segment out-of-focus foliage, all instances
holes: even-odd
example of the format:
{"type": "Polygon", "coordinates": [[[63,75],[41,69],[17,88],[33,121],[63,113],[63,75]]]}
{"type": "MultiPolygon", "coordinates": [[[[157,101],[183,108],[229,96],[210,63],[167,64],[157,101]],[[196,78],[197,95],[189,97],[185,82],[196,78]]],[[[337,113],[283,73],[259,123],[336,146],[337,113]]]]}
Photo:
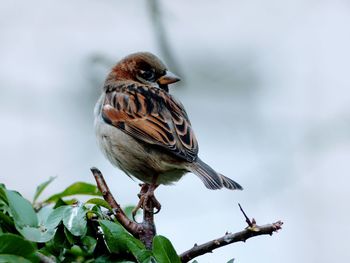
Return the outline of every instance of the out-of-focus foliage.
{"type": "MultiPolygon", "coordinates": [[[[168,239],[162,236],[155,236],[152,250],[146,249],[143,243],[125,230],[111,215],[108,204],[102,199],[98,197],[94,197],[83,203],[69,197],[76,195],[85,195],[102,196],[95,185],[79,182],[73,184],[61,192],[53,195],[40,203],[35,202],[43,191],[54,179],[50,179],[37,187],[33,204],[21,196],[18,192],[6,189],[5,185],[0,184],[0,262],[96,262],[100,263],[109,262],[140,262],[144,263],[151,262],[180,262],[179,257],[168,239]]],[[[133,208],[127,207],[128,211],[133,208]]]]}

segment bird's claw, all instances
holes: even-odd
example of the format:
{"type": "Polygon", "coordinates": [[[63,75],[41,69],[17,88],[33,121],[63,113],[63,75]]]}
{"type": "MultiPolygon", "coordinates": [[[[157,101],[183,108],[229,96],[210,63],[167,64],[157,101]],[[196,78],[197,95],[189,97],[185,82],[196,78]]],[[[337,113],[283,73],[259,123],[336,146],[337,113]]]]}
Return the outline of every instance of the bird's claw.
{"type": "Polygon", "coordinates": [[[154,190],[155,188],[148,184],[142,184],[141,186],[141,190],[138,196],[140,199],[137,205],[132,211],[132,215],[134,222],[135,220],[136,222],[135,217],[139,209],[143,209],[146,212],[151,212],[154,214],[158,214],[161,209],[161,205],[154,195],[154,190]],[[153,210],[155,207],[156,211],[154,213],[153,210]]]}

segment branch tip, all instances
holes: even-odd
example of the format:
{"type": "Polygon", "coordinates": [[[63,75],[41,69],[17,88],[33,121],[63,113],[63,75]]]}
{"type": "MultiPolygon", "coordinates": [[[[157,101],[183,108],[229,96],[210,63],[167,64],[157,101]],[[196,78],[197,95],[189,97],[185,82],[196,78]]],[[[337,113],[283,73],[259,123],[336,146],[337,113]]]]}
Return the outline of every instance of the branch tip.
{"type": "Polygon", "coordinates": [[[102,175],[100,170],[99,169],[95,167],[91,167],[90,169],[93,174],[98,173],[100,175],[102,175]]]}
{"type": "Polygon", "coordinates": [[[278,221],[273,224],[274,230],[274,232],[279,232],[277,231],[282,229],[282,225],[285,224],[283,222],[279,220],[280,221],[278,221]]]}

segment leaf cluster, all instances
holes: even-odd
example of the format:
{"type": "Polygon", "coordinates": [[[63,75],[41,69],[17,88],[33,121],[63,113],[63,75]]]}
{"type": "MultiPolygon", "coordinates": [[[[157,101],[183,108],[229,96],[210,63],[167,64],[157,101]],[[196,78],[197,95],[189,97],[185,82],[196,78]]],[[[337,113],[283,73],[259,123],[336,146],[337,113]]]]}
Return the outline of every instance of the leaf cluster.
{"type": "MultiPolygon", "coordinates": [[[[0,183],[0,262],[82,262],[95,262],[99,263],[116,262],[125,263],[129,262],[156,263],[179,263],[180,259],[169,240],[162,236],[154,236],[153,245],[151,250],[145,248],[144,244],[129,233],[113,217],[107,202],[100,197],[101,195],[96,186],[86,183],[78,182],[71,185],[63,191],[51,196],[42,202],[38,202],[39,197],[46,187],[55,179],[51,178],[37,187],[33,202],[30,202],[19,193],[8,189],[0,183]],[[76,195],[95,196],[82,204],[72,197],[76,195]]],[[[131,211],[129,206],[126,211],[131,211]]]]}

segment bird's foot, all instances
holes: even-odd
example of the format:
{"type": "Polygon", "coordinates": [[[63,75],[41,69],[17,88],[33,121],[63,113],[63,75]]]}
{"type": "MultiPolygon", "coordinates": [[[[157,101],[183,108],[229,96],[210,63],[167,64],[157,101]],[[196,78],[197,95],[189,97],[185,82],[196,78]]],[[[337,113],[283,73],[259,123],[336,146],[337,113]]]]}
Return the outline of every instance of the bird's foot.
{"type": "Polygon", "coordinates": [[[138,196],[140,199],[136,207],[132,210],[132,215],[135,222],[135,217],[137,213],[137,212],[140,208],[144,210],[144,212],[151,212],[155,214],[157,214],[161,209],[161,205],[154,195],[154,191],[157,187],[159,185],[140,184],[141,188],[141,190],[138,196]],[[154,213],[154,209],[155,207],[156,211],[154,213]]]}

